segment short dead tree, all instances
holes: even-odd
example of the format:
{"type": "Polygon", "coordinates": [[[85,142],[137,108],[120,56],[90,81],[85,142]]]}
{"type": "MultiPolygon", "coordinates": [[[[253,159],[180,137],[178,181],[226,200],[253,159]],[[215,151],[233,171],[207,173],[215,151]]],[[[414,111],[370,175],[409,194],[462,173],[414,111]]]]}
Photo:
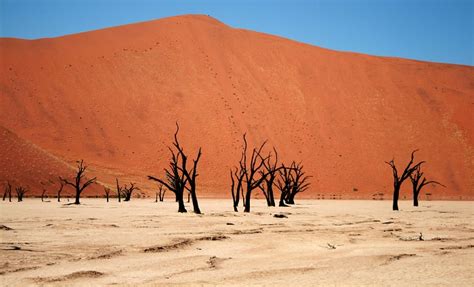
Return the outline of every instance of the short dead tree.
{"type": "Polygon", "coordinates": [[[62,181],[60,177],[59,178],[59,184],[60,184],[59,188],[57,192],[57,201],[60,202],[61,200],[61,194],[63,190],[64,186],[64,182],[62,181]]]}
{"type": "Polygon", "coordinates": [[[109,202],[109,198],[110,192],[111,190],[107,187],[104,186],[104,191],[106,198],[106,202],[109,202]]]}
{"type": "Polygon", "coordinates": [[[43,187],[42,193],[41,196],[41,201],[44,202],[44,197],[46,196],[46,192],[47,192],[46,188],[43,187]]]}
{"type": "Polygon", "coordinates": [[[423,161],[422,161],[416,164],[414,164],[414,156],[417,150],[414,150],[411,154],[411,158],[409,162],[401,175],[399,175],[395,164],[394,159],[393,159],[389,162],[384,162],[387,164],[392,168],[393,176],[393,188],[394,186],[393,195],[393,201],[392,208],[395,212],[395,210],[399,210],[398,205],[399,193],[403,182],[410,177],[415,170],[425,162],[423,161]]]}
{"type": "Polygon", "coordinates": [[[7,196],[9,196],[9,200],[11,203],[11,193],[12,187],[10,183],[10,182],[7,181],[7,184],[5,185],[3,197],[3,201],[5,201],[7,196]]]}
{"type": "Polygon", "coordinates": [[[23,200],[24,194],[28,191],[27,189],[21,186],[19,186],[15,188],[16,194],[17,194],[17,198],[18,202],[24,201],[23,200]]]}
{"type": "Polygon", "coordinates": [[[61,178],[65,185],[69,185],[73,187],[75,190],[75,200],[74,204],[80,204],[80,196],[83,191],[90,185],[96,181],[96,177],[93,178],[85,181],[84,183],[81,183],[84,179],[87,166],[84,165],[83,160],[77,162],[77,169],[76,176],[73,182],[66,179],[61,178]]]}
{"type": "Polygon", "coordinates": [[[290,167],[286,167],[283,163],[278,171],[279,172],[279,176],[276,181],[276,184],[277,188],[280,192],[279,206],[282,207],[288,207],[288,206],[285,202],[285,200],[291,192],[293,184],[292,170],[290,167]]]}
{"type": "Polygon", "coordinates": [[[158,188],[158,192],[156,194],[156,202],[158,202],[158,198],[160,202],[163,202],[164,201],[164,197],[166,192],[166,190],[163,185],[164,184],[159,184],[158,188]]]}
{"type": "Polygon", "coordinates": [[[420,192],[423,187],[429,184],[437,184],[445,187],[447,187],[442,184],[436,181],[427,181],[426,177],[423,176],[424,173],[421,170],[421,165],[419,165],[416,169],[410,176],[411,182],[412,182],[413,192],[413,202],[414,206],[418,206],[419,205],[418,201],[420,192]]]}
{"type": "Polygon", "coordinates": [[[129,187],[128,188],[126,184],[123,188],[124,201],[130,201],[132,196],[133,191],[136,190],[140,190],[139,188],[134,185],[136,184],[131,182],[129,187]]]}
{"type": "Polygon", "coordinates": [[[292,183],[290,191],[287,195],[284,201],[288,204],[295,204],[294,200],[296,195],[308,189],[310,184],[309,179],[312,176],[307,176],[303,170],[303,166],[301,163],[297,163],[293,161],[290,167],[291,171],[290,175],[292,179],[292,183]]]}
{"type": "Polygon", "coordinates": [[[186,212],[183,197],[186,189],[189,193],[192,201],[194,212],[197,214],[201,214],[198,201],[196,190],[197,167],[201,156],[201,148],[199,148],[197,156],[193,161],[193,166],[188,170],[187,164],[188,158],[178,140],[179,126],[177,122],[176,125],[177,128],[174,137],[173,145],[176,151],[170,148],[171,156],[170,164],[168,169],[165,169],[166,181],[152,176],[147,176],[151,180],[157,181],[162,184],[168,189],[175,193],[177,201],[179,205],[178,212],[186,212]]]}

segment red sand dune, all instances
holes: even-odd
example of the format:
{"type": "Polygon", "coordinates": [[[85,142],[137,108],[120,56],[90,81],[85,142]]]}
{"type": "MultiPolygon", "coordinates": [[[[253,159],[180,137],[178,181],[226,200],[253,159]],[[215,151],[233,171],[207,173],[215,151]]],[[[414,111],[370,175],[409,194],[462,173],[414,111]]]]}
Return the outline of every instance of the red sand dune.
{"type": "MultiPolygon", "coordinates": [[[[250,144],[258,144],[266,139],[278,149],[283,160],[302,160],[308,173],[313,175],[311,188],[305,196],[342,194],[343,198],[372,198],[372,194],[382,192],[389,198],[392,186],[392,171],[383,161],[394,158],[401,168],[408,161],[410,152],[418,147],[417,159],[426,160],[425,172],[428,177],[443,182],[448,188],[425,187],[437,199],[474,199],[474,124],[474,67],[442,64],[333,51],[261,33],[232,28],[210,17],[189,15],[169,18],[55,38],[34,40],[0,39],[1,62],[0,69],[0,123],[2,127],[1,154],[3,161],[0,180],[14,179],[29,185],[40,194],[39,182],[67,171],[76,159],[84,159],[102,182],[113,185],[116,174],[137,181],[149,194],[154,185],[145,179],[146,174],[161,175],[169,155],[166,146],[171,143],[176,121],[180,123],[182,144],[193,157],[201,145],[203,149],[199,181],[201,196],[228,196],[230,181],[227,170],[239,160],[242,134],[246,131],[250,144]]],[[[411,183],[406,182],[402,196],[409,196],[411,183]]]]}

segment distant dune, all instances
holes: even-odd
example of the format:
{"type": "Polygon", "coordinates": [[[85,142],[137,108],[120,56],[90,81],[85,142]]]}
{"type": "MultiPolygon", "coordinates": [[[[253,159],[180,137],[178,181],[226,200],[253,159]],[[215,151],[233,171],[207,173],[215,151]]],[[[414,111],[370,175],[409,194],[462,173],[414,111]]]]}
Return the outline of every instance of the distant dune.
{"type": "MultiPolygon", "coordinates": [[[[229,168],[238,161],[244,131],[252,145],[269,139],[269,147],[276,146],[283,161],[302,160],[308,173],[312,175],[312,186],[305,197],[339,195],[343,198],[370,198],[377,192],[389,199],[392,186],[392,171],[383,161],[394,158],[402,169],[413,149],[420,149],[417,159],[426,160],[425,173],[448,187],[425,187],[434,199],[474,199],[474,67],[442,64],[333,51],[265,34],[230,27],[210,17],[190,15],[170,18],[48,39],[28,40],[0,38],[0,95],[1,156],[0,181],[15,180],[29,185],[35,195],[41,193],[41,182],[72,174],[71,168],[76,160],[83,158],[103,184],[113,185],[115,176],[138,181],[144,193],[155,194],[145,176],[149,174],[161,176],[169,156],[167,145],[171,143],[176,121],[180,122],[182,143],[192,158],[201,145],[203,150],[198,182],[201,196],[229,197],[229,168]]],[[[402,197],[410,195],[410,183],[406,183],[402,197]]],[[[101,192],[101,187],[95,186],[93,192],[101,192]]]]}

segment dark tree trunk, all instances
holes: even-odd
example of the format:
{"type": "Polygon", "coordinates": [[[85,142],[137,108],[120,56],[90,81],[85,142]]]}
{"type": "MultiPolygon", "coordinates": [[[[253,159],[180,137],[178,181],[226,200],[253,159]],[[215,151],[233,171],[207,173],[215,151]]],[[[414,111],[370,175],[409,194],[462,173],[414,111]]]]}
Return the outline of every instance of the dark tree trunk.
{"type": "Polygon", "coordinates": [[[155,201],[157,204],[158,200],[158,193],[156,193],[155,201]]]}
{"type": "Polygon", "coordinates": [[[80,204],[80,192],[82,192],[78,189],[76,189],[75,202],[73,203],[77,205],[80,204]]]}
{"type": "Polygon", "coordinates": [[[419,205],[418,201],[419,191],[418,191],[414,193],[413,198],[413,202],[415,207],[418,207],[419,205]]]}
{"type": "Polygon", "coordinates": [[[393,201],[393,205],[392,207],[394,211],[398,211],[399,210],[398,205],[399,193],[400,189],[400,185],[394,185],[393,201]]]}
{"type": "Polygon", "coordinates": [[[247,187],[247,192],[245,198],[245,205],[244,212],[250,212],[250,208],[251,194],[251,188],[249,187],[247,187]]]}
{"type": "Polygon", "coordinates": [[[182,213],[186,213],[187,211],[185,207],[184,201],[182,195],[179,199],[178,197],[178,203],[179,207],[178,212],[182,213]]]}

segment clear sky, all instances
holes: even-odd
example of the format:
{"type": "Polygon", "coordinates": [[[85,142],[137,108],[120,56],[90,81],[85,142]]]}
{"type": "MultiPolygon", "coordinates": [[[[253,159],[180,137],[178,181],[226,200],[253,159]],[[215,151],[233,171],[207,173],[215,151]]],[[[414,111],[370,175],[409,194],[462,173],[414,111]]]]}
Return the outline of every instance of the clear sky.
{"type": "Polygon", "coordinates": [[[474,65],[473,39],[474,35],[474,0],[328,0],[324,1],[312,0],[262,0],[258,1],[244,0],[237,1],[213,0],[196,1],[182,0],[169,1],[149,0],[0,0],[0,36],[32,39],[57,36],[142,21],[184,14],[207,14],[234,27],[249,29],[281,36],[303,42],[336,50],[352,51],[376,55],[393,56],[439,62],[474,65]]]}

